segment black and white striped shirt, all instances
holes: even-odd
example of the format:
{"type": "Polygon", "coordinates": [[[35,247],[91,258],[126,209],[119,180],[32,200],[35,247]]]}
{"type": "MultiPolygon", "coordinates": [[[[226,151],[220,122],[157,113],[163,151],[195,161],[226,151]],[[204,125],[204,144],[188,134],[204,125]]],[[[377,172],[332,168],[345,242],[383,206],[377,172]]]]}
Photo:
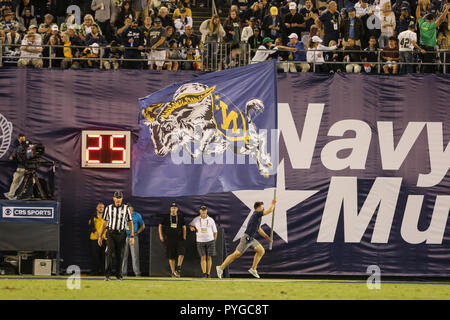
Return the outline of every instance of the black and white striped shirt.
{"type": "Polygon", "coordinates": [[[129,221],[132,221],[132,216],[128,205],[124,205],[117,207],[112,204],[106,207],[104,215],[104,219],[108,222],[107,226],[109,230],[121,231],[125,229],[129,221]]]}

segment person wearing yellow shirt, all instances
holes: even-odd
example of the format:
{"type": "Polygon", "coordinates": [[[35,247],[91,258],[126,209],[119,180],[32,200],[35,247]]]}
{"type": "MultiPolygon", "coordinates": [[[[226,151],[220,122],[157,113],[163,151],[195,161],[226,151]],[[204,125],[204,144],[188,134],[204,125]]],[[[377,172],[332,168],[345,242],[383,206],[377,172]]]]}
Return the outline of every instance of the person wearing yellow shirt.
{"type": "MultiPolygon", "coordinates": [[[[105,251],[106,241],[102,241],[102,246],[99,246],[98,241],[101,231],[102,226],[104,221],[103,216],[105,206],[101,202],[96,205],[96,214],[90,218],[89,222],[90,232],[90,238],[92,257],[93,267],[91,271],[90,275],[95,276],[104,275],[105,269],[105,251]]],[[[106,235],[104,233],[102,239],[106,239],[106,235]]]]}
{"type": "Polygon", "coordinates": [[[174,21],[178,18],[180,17],[182,9],[184,9],[186,13],[186,17],[187,16],[191,18],[192,18],[192,13],[191,9],[183,6],[182,2],[179,1],[177,5],[178,7],[178,8],[174,10],[172,17],[174,21]]]}

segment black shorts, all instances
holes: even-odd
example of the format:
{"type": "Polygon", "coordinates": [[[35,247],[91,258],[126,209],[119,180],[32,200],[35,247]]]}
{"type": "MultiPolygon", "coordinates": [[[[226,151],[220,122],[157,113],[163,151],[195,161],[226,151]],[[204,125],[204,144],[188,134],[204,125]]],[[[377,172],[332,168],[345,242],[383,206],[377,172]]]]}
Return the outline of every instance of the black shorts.
{"type": "Polygon", "coordinates": [[[167,241],[166,248],[166,255],[168,259],[175,259],[180,255],[185,255],[185,241],[183,240],[177,240],[173,241],[167,241]]]}

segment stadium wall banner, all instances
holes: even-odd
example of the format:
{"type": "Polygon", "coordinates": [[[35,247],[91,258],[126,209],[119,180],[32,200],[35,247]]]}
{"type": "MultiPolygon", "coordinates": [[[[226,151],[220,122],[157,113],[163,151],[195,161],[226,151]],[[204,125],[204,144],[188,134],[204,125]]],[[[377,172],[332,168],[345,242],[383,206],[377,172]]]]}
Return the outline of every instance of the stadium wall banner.
{"type": "Polygon", "coordinates": [[[42,223],[51,224],[58,223],[58,206],[56,202],[44,201],[35,201],[31,202],[19,201],[0,201],[0,210],[1,214],[0,219],[0,223],[8,222],[23,223],[42,223]]]}
{"type": "MultiPolygon", "coordinates": [[[[450,230],[448,219],[450,204],[450,178],[448,172],[450,164],[450,137],[448,103],[450,99],[450,77],[446,75],[406,75],[394,76],[351,74],[324,75],[310,73],[278,74],[277,87],[278,166],[275,181],[278,199],[275,217],[273,251],[267,250],[258,268],[260,274],[303,274],[338,275],[365,274],[369,266],[378,265],[382,275],[437,276],[450,276],[450,230]]],[[[260,200],[269,205],[273,195],[273,186],[257,190],[253,188],[190,196],[142,197],[132,195],[133,169],[104,169],[80,168],[81,130],[129,130],[135,144],[140,133],[138,99],[159,91],[175,83],[196,81],[202,74],[193,72],[178,72],[62,70],[16,70],[0,69],[0,113],[13,129],[13,139],[23,131],[31,141],[42,142],[46,147],[46,160],[58,160],[61,164],[60,183],[62,232],[61,247],[65,265],[76,264],[88,270],[90,263],[87,221],[94,212],[98,200],[110,204],[114,190],[123,190],[125,197],[143,217],[147,225],[156,225],[160,222],[155,217],[169,212],[170,203],[175,201],[188,221],[198,214],[199,205],[205,204],[224,230],[228,252],[234,251],[255,201],[260,200]]],[[[230,266],[230,274],[246,274],[254,255],[246,254],[230,266]]],[[[0,192],[8,191],[14,168],[13,164],[3,166],[0,172],[0,192]]],[[[141,240],[142,269],[147,270],[149,242],[141,240]]],[[[262,228],[268,233],[272,218],[264,216],[262,228]]],[[[266,247],[265,240],[257,238],[266,247]]],[[[253,98],[250,94],[243,101],[253,98]]]]}

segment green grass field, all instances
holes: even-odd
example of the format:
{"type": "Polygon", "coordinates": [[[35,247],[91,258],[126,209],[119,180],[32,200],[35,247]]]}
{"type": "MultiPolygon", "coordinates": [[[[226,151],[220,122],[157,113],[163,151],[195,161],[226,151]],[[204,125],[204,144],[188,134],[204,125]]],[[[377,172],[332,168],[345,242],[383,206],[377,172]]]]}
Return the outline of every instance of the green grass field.
{"type": "Polygon", "coordinates": [[[41,280],[31,277],[9,279],[3,275],[0,279],[0,299],[5,300],[17,299],[36,300],[50,300],[54,299],[69,300],[121,299],[180,300],[300,300],[356,299],[362,300],[385,299],[389,300],[420,299],[431,299],[435,300],[450,299],[450,282],[422,282],[382,281],[380,290],[369,290],[364,280],[341,280],[269,279],[211,279],[183,278],[179,279],[161,278],[126,278],[121,282],[114,280],[106,282],[98,278],[81,277],[80,288],[71,290],[67,288],[67,278],[61,277],[54,277],[50,280],[41,280]]]}

